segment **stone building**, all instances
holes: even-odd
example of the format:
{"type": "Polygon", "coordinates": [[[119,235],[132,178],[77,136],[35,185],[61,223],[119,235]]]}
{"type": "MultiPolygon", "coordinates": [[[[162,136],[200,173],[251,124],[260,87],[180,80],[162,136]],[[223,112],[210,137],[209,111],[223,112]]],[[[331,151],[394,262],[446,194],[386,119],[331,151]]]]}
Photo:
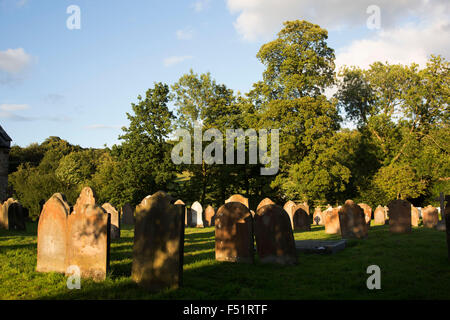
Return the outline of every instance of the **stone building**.
{"type": "Polygon", "coordinates": [[[9,155],[11,142],[12,140],[0,125],[0,201],[6,200],[7,196],[8,177],[8,173],[9,155]]]}

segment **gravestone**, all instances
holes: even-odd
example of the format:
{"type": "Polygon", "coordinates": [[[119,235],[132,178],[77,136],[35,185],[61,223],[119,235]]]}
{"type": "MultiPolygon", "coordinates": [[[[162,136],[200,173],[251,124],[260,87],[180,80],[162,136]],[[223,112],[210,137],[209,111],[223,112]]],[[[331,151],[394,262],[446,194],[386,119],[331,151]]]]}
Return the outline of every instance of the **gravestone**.
{"type": "Polygon", "coordinates": [[[193,203],[191,207],[192,213],[192,225],[193,227],[202,228],[204,227],[203,220],[203,209],[201,204],[197,201],[193,203]]]}
{"type": "Polygon", "coordinates": [[[209,227],[212,226],[214,226],[214,218],[215,212],[214,208],[210,205],[209,204],[205,210],[205,225],[209,227]]]}
{"type": "Polygon", "coordinates": [[[195,220],[195,225],[193,225],[194,216],[193,212],[194,211],[190,208],[185,207],[185,226],[190,227],[196,227],[196,222],[195,220]]]}
{"type": "Polygon", "coordinates": [[[81,192],[77,200],[75,205],[74,205],[72,214],[76,214],[82,211],[85,205],[95,205],[96,203],[94,191],[89,187],[84,187],[81,192]]]}
{"type": "Polygon", "coordinates": [[[296,264],[297,260],[295,244],[293,232],[291,226],[289,217],[286,211],[280,206],[273,204],[269,204],[260,207],[257,211],[254,218],[254,230],[257,252],[261,262],[264,263],[291,264],[296,264]]]}
{"type": "Polygon", "coordinates": [[[69,215],[68,205],[66,201],[60,199],[65,199],[65,196],[61,194],[55,194],[44,204],[38,224],[37,237],[37,264],[36,271],[41,272],[53,272],[66,273],[67,263],[66,259],[67,255],[67,218],[69,215]]]}
{"type": "Polygon", "coordinates": [[[233,195],[225,201],[225,203],[232,202],[237,202],[241,203],[247,207],[248,209],[249,207],[248,198],[243,197],[242,195],[236,194],[234,195],[233,195]]]}
{"type": "Polygon", "coordinates": [[[384,225],[385,223],[386,217],[385,208],[379,205],[375,210],[374,215],[374,222],[375,224],[384,225]]]}
{"type": "Polygon", "coordinates": [[[435,228],[437,225],[439,221],[439,217],[438,212],[436,208],[430,205],[429,205],[422,210],[423,222],[423,226],[427,228],[435,228]]]}
{"type": "Polygon", "coordinates": [[[26,230],[25,218],[22,205],[18,201],[13,199],[14,198],[10,198],[2,204],[0,215],[0,227],[1,227],[7,230],[15,230],[22,231],[26,230]]]}
{"type": "Polygon", "coordinates": [[[320,207],[316,207],[314,211],[313,218],[313,223],[315,223],[317,225],[324,225],[324,221],[322,213],[320,207]]]}
{"type": "Polygon", "coordinates": [[[342,238],[355,238],[362,239],[368,237],[368,225],[366,221],[366,216],[363,209],[359,205],[355,204],[352,200],[347,200],[343,206],[338,211],[341,234],[342,238]]]}
{"type": "Polygon", "coordinates": [[[247,206],[239,202],[228,202],[221,206],[216,213],[215,228],[215,260],[222,261],[253,263],[254,259],[253,232],[253,218],[247,206]]]}
{"type": "Polygon", "coordinates": [[[294,211],[294,210],[296,206],[295,202],[294,202],[290,200],[284,205],[283,209],[288,213],[288,214],[290,218],[291,224],[292,229],[294,229],[293,219],[294,211]]]}
{"type": "Polygon", "coordinates": [[[294,230],[299,231],[310,231],[311,229],[310,222],[310,218],[308,214],[305,209],[304,205],[300,204],[294,208],[293,222],[294,224],[294,230]]]}
{"type": "Polygon", "coordinates": [[[86,278],[91,278],[97,281],[105,279],[109,266],[110,232],[110,215],[104,211],[104,209],[96,205],[88,204],[74,214],[69,215],[68,220],[68,228],[67,232],[68,236],[67,245],[67,265],[70,266],[74,265],[79,267],[81,272],[81,277],[86,278]]]}
{"type": "Polygon", "coordinates": [[[417,208],[411,204],[411,225],[415,227],[418,227],[419,225],[419,212],[417,208]]]}
{"type": "Polygon", "coordinates": [[[135,221],[134,220],[134,214],[132,206],[131,207],[130,203],[125,203],[122,208],[122,223],[126,225],[134,225],[135,221]]]}
{"type": "Polygon", "coordinates": [[[411,205],[408,201],[404,200],[397,199],[392,201],[388,204],[389,216],[389,228],[391,233],[406,233],[411,232],[411,205]]]}
{"type": "Polygon", "coordinates": [[[340,233],[340,224],[338,212],[338,208],[331,208],[331,210],[327,209],[324,214],[325,232],[328,234],[336,234],[340,233]]]}
{"type": "Polygon", "coordinates": [[[120,237],[120,222],[119,215],[116,209],[109,203],[106,203],[102,205],[102,207],[106,212],[110,214],[110,239],[119,239],[120,237]]]}
{"type": "Polygon", "coordinates": [[[180,199],[179,199],[173,204],[178,205],[183,205],[185,208],[184,218],[185,220],[185,226],[188,226],[190,223],[192,218],[191,217],[190,215],[190,220],[188,220],[187,208],[185,207],[185,203],[180,199]]]}
{"type": "Polygon", "coordinates": [[[132,278],[136,283],[150,291],[154,292],[162,290],[166,288],[176,288],[182,285],[183,260],[184,246],[184,220],[185,206],[181,204],[174,205],[174,200],[171,196],[164,192],[158,191],[150,197],[143,200],[136,208],[135,239],[133,247],[132,278]]]}
{"type": "Polygon", "coordinates": [[[256,211],[257,211],[262,207],[266,205],[276,204],[271,200],[272,199],[266,198],[262,200],[258,205],[256,211]]]}
{"type": "Polygon", "coordinates": [[[365,221],[368,225],[369,227],[372,219],[372,208],[368,205],[364,203],[359,203],[358,205],[363,209],[365,217],[365,221]]]}

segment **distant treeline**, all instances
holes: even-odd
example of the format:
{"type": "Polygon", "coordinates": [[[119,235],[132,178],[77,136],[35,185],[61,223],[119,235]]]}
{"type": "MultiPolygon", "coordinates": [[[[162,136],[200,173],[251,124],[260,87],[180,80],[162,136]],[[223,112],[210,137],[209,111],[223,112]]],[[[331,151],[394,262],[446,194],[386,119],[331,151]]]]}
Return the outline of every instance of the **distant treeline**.
{"type": "Polygon", "coordinates": [[[116,206],[129,202],[135,205],[148,195],[162,189],[189,204],[197,200],[204,205],[220,206],[231,194],[240,193],[249,198],[252,206],[267,196],[280,203],[289,200],[308,201],[310,205],[342,204],[347,198],[375,206],[397,198],[407,199],[417,206],[433,203],[440,190],[450,194],[450,121],[449,117],[450,65],[442,56],[431,56],[425,69],[413,64],[407,66],[376,62],[365,70],[355,67],[345,67],[336,72],[334,50],[327,45],[327,30],[305,21],[288,21],[275,40],[263,45],[256,56],[266,66],[261,81],[254,84],[250,92],[242,94],[217,83],[210,74],[195,74],[192,70],[172,85],[157,83],[135,102],[127,115],[129,123],[120,137],[121,144],[106,149],[85,149],[55,137],[50,137],[41,144],[32,144],[25,148],[13,146],[10,155],[10,193],[29,209],[32,217],[38,216],[41,203],[56,192],[63,192],[73,205],[82,186],[88,185],[96,189],[98,203],[110,202],[116,206]],[[280,129],[280,170],[276,176],[261,176],[259,164],[229,165],[208,164],[174,165],[170,156],[174,143],[169,136],[178,128],[192,130],[195,121],[202,123],[203,129],[216,128],[224,133],[227,128],[280,129]],[[336,92],[331,99],[324,95],[325,89],[335,88],[336,92]],[[350,120],[356,129],[342,128],[350,120]],[[176,106],[175,113],[168,108],[169,102],[176,106]]]}

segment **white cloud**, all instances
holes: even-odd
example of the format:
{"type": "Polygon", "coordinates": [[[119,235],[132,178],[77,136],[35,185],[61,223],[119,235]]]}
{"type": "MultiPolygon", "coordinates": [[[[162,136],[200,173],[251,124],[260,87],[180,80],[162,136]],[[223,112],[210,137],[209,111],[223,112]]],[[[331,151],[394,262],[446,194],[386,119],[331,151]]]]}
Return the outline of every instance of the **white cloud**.
{"type": "Polygon", "coordinates": [[[163,62],[164,66],[169,67],[182,62],[186,60],[194,58],[191,56],[172,56],[164,59],[163,62]]]}
{"type": "Polygon", "coordinates": [[[13,111],[17,111],[29,109],[29,105],[25,104],[0,104],[0,110],[3,111],[9,112],[13,111]]]}
{"type": "Polygon", "coordinates": [[[344,65],[357,65],[363,68],[367,68],[372,63],[376,61],[405,64],[409,65],[413,62],[417,63],[422,67],[426,66],[426,62],[431,54],[440,54],[449,59],[450,51],[450,42],[442,39],[450,39],[450,23],[443,20],[439,20],[431,24],[409,25],[384,31],[381,31],[371,38],[358,40],[353,41],[350,45],[336,51],[336,66],[339,68],[344,65]]]}
{"type": "Polygon", "coordinates": [[[177,38],[180,40],[188,40],[192,39],[194,32],[194,31],[191,27],[187,27],[187,28],[177,30],[176,33],[177,38]]]}
{"type": "Polygon", "coordinates": [[[5,72],[14,74],[18,73],[22,71],[27,67],[28,67],[31,62],[31,56],[25,52],[23,48],[18,48],[16,49],[8,49],[4,51],[0,51],[0,70],[5,72]]]}
{"type": "Polygon", "coordinates": [[[192,6],[196,12],[200,12],[204,10],[209,7],[210,0],[196,0],[192,5],[192,6]]]}
{"type": "Polygon", "coordinates": [[[348,27],[365,26],[370,15],[366,11],[369,6],[375,4],[379,6],[381,11],[381,27],[385,29],[397,25],[401,22],[412,17],[417,19],[432,18],[438,13],[449,14],[448,0],[379,0],[375,3],[371,0],[331,0],[327,1],[307,0],[227,0],[227,6],[230,12],[238,15],[234,24],[235,28],[244,39],[252,41],[260,39],[266,40],[271,37],[282,28],[282,22],[289,20],[306,20],[320,25],[330,30],[348,27]]]}

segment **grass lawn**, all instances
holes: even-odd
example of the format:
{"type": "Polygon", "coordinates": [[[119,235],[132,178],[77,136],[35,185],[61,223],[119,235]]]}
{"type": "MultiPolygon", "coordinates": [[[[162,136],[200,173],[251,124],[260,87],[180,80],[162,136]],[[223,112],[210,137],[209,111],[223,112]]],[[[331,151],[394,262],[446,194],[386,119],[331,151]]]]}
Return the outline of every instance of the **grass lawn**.
{"type": "MultiPolygon", "coordinates": [[[[447,257],[445,233],[420,227],[414,228],[412,234],[398,235],[391,235],[387,226],[372,226],[367,240],[350,241],[346,249],[334,255],[299,254],[297,266],[262,265],[258,261],[253,265],[216,262],[214,258],[214,228],[197,229],[187,228],[185,237],[184,286],[177,290],[169,290],[156,294],[150,294],[136,286],[130,279],[132,258],[133,226],[125,226],[122,231],[122,239],[112,241],[110,271],[105,282],[98,283],[88,280],[82,280],[81,290],[69,290],[66,286],[66,277],[56,273],[43,274],[35,272],[36,262],[36,224],[28,223],[26,233],[0,230],[0,299],[221,299],[406,299],[450,299],[450,263],[447,257]],[[367,290],[366,281],[370,275],[366,273],[367,266],[376,264],[381,268],[381,290],[367,290]]],[[[295,233],[295,239],[339,239],[339,236],[325,234],[323,227],[314,226],[311,232],[295,233]]]]}

